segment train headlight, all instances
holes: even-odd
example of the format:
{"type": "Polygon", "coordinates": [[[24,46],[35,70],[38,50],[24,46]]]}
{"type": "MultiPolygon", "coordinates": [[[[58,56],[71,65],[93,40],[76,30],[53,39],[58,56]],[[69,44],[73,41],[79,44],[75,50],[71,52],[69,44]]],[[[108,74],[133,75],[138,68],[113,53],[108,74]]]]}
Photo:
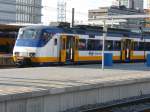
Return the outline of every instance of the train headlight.
{"type": "Polygon", "coordinates": [[[14,52],[15,56],[19,56],[19,52],[15,52],[15,54],[14,52]]]}
{"type": "Polygon", "coordinates": [[[30,58],[31,57],[35,57],[35,53],[29,53],[30,58]]]}

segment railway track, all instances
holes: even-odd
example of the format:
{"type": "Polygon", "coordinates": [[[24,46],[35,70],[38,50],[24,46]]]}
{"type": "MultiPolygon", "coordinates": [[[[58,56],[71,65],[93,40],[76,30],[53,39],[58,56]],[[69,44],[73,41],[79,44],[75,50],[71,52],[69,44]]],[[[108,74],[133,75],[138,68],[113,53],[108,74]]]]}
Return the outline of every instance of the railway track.
{"type": "Polygon", "coordinates": [[[133,102],[120,104],[119,105],[115,105],[103,108],[99,107],[93,108],[94,109],[89,109],[81,111],[82,112],[150,112],[150,99],[144,99],[142,100],[133,102]]]}

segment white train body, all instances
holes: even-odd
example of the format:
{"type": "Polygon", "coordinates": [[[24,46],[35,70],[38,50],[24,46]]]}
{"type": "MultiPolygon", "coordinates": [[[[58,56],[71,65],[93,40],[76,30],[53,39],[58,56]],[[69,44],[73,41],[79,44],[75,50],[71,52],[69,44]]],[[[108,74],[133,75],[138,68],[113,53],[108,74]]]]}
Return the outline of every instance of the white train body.
{"type": "MultiPolygon", "coordinates": [[[[20,29],[17,41],[16,42],[13,52],[14,61],[15,61],[17,65],[22,65],[26,64],[27,65],[32,64],[47,65],[57,63],[57,64],[62,63],[88,63],[101,62],[102,58],[102,44],[103,32],[83,30],[79,31],[76,31],[80,29],[68,29],[67,31],[61,28],[52,27],[38,26],[33,26],[31,27],[27,27],[20,29]]],[[[115,32],[113,28],[111,32],[111,30],[109,31],[105,40],[106,45],[105,46],[105,53],[111,53],[113,56],[113,61],[120,62],[131,62],[142,61],[146,60],[146,56],[150,51],[150,39],[148,39],[148,34],[146,38],[142,39],[140,38],[139,34],[134,34],[132,37],[132,33],[127,31],[117,30],[115,32]]]]}

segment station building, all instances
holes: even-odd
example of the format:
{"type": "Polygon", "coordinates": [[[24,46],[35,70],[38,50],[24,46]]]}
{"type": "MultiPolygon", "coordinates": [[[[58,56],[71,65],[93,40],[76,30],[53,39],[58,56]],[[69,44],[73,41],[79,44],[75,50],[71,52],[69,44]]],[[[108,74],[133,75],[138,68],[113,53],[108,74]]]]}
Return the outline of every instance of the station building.
{"type": "Polygon", "coordinates": [[[119,3],[120,1],[119,5],[123,5],[127,7],[128,8],[139,9],[143,9],[144,3],[143,5],[144,1],[142,0],[117,0],[119,3]]]}
{"type": "MultiPolygon", "coordinates": [[[[101,20],[97,20],[97,18],[101,16],[116,15],[141,15],[145,14],[144,10],[137,9],[127,8],[124,6],[112,6],[110,7],[101,7],[97,9],[93,9],[88,11],[88,15],[89,21],[92,17],[93,20],[91,21],[96,20],[92,23],[97,24],[103,25],[103,21],[101,20]]],[[[120,19],[116,20],[109,20],[108,19],[107,24],[113,27],[122,28],[131,28],[131,29],[142,27],[140,21],[144,21],[144,19],[120,19]]]]}
{"type": "Polygon", "coordinates": [[[3,1],[5,0],[0,0],[0,16],[1,14],[0,19],[0,24],[18,23],[33,23],[31,24],[41,23],[41,8],[42,10],[41,1],[43,0],[7,0],[3,1]]]}

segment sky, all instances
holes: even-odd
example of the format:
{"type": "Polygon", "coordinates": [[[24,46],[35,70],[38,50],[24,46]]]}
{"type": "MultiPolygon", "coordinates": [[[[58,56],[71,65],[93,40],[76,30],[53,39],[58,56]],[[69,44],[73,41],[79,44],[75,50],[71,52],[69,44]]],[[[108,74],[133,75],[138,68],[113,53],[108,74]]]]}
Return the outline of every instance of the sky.
{"type": "MultiPolygon", "coordinates": [[[[98,9],[96,8],[101,7],[109,6],[111,5],[113,0],[66,0],[67,2],[67,10],[66,8],[67,12],[66,17],[68,22],[71,22],[71,12],[72,8],[75,8],[75,21],[78,22],[82,23],[84,20],[84,22],[88,21],[88,10],[91,9],[98,9]]],[[[54,22],[58,21],[57,20],[57,1],[59,0],[43,0],[42,4],[43,6],[42,14],[43,14],[42,18],[42,22],[45,24],[48,24],[53,21],[54,22]]]]}

